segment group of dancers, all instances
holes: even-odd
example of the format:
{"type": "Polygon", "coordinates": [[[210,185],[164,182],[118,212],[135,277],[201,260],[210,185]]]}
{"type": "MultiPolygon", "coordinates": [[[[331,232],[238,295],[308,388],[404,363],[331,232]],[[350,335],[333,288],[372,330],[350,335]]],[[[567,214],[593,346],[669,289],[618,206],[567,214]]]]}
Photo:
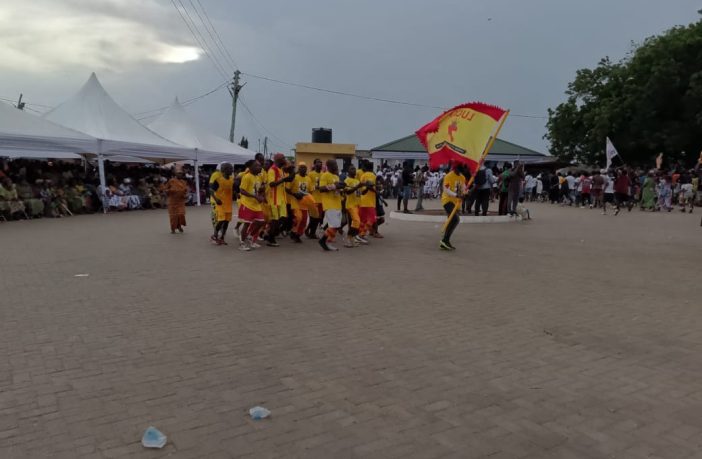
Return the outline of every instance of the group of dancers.
{"type": "Polygon", "coordinates": [[[303,237],[317,240],[323,251],[338,251],[334,244],[338,236],[342,238],[344,247],[352,248],[368,244],[368,237],[383,238],[377,229],[384,221],[383,200],[381,196],[382,181],[378,182],[371,161],[361,161],[358,171],[352,164],[341,176],[336,160],[328,160],[324,165],[320,159],[315,159],[310,171],[305,162],[289,163],[283,154],[278,153],[270,160],[264,160],[263,155],[257,154],[256,159],[247,162],[244,170],[236,175],[231,163],[222,163],[210,177],[209,190],[214,230],[211,240],[215,245],[228,245],[225,239],[234,211],[234,203],[238,204],[237,223],[235,229],[238,235],[239,249],[245,251],[260,248],[262,242],[271,247],[279,247],[278,237],[289,236],[294,243],[303,243],[303,237]]]}

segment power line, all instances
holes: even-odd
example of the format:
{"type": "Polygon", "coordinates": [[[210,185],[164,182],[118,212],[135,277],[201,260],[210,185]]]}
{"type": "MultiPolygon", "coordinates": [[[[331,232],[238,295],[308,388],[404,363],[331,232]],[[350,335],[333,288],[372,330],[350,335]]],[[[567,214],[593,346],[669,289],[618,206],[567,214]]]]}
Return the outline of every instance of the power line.
{"type": "MultiPolygon", "coordinates": [[[[215,68],[220,74],[223,78],[227,78],[226,73],[217,60],[212,56],[208,50],[206,43],[202,43],[188,21],[187,21],[185,17],[176,3],[175,0],[171,0],[174,7],[183,21],[186,25],[191,34],[197,43],[201,48],[206,55],[210,60],[215,68]]],[[[192,22],[192,18],[183,4],[181,0],[178,0],[185,13],[190,19],[192,22]]],[[[193,20],[193,26],[197,29],[196,25],[193,20]]]]}
{"type": "Polygon", "coordinates": [[[289,148],[292,144],[286,141],[275,134],[259,121],[245,102],[242,96],[240,95],[239,100],[244,108],[249,114],[254,122],[261,126],[261,128],[274,138],[278,139],[282,144],[285,148],[289,148]]]}
{"type": "Polygon", "coordinates": [[[236,70],[238,66],[226,47],[220,35],[211,20],[200,0],[196,0],[205,17],[205,21],[200,15],[192,0],[189,0],[193,8],[197,14],[215,45],[218,49],[220,53],[224,58],[224,61],[228,61],[232,68],[236,70]],[[217,37],[213,36],[213,32],[217,37]]]}
{"type": "MultiPolygon", "coordinates": [[[[54,107],[46,105],[35,103],[25,103],[25,106],[33,106],[45,108],[49,109],[53,109],[54,107]]],[[[17,100],[3,97],[0,97],[0,101],[1,100],[13,103],[13,104],[17,102],[17,100]]]]}
{"type": "Polygon", "coordinates": [[[203,49],[213,61],[217,64],[218,68],[222,70],[224,74],[221,76],[229,75],[225,67],[221,62],[215,53],[213,52],[211,47],[202,33],[199,27],[190,14],[187,8],[183,2],[183,0],[177,0],[192,25],[194,30],[197,35],[201,40],[203,47],[203,49]]]}
{"type": "MultiPolygon", "coordinates": [[[[446,110],[450,108],[416,103],[398,100],[388,99],[370,96],[323,88],[298,83],[290,82],[260,75],[243,72],[241,73],[250,77],[264,80],[284,85],[302,88],[330,94],[347,96],[361,99],[394,104],[424,108],[429,108],[433,109],[446,110]]],[[[542,119],[548,119],[544,116],[534,115],[528,115],[511,113],[510,115],[514,117],[542,119]]]]}
{"type": "MultiPolygon", "coordinates": [[[[230,82],[226,81],[219,85],[215,88],[207,92],[202,94],[183,101],[181,104],[185,106],[193,103],[217,91],[226,86],[230,82]]],[[[144,111],[134,114],[135,117],[139,117],[138,120],[149,118],[157,115],[164,110],[170,107],[170,105],[144,111]],[[153,112],[157,112],[158,113],[148,114],[153,112]]]]}
{"type": "Polygon", "coordinates": [[[374,97],[334,90],[316,87],[304,84],[289,82],[264,76],[242,72],[245,75],[255,78],[277,83],[290,86],[298,87],[315,91],[358,98],[363,99],[389,103],[427,108],[440,109],[446,109],[443,107],[426,105],[396,100],[374,97]]]}

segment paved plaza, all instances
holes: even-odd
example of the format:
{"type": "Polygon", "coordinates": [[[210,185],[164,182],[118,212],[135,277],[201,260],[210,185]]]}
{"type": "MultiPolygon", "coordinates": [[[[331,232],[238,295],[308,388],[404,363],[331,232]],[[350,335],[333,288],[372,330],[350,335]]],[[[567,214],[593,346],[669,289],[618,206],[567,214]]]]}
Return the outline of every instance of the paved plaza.
{"type": "Polygon", "coordinates": [[[628,213],[615,217],[588,210],[533,204],[531,223],[460,225],[454,237],[455,253],[437,251],[439,229],[435,224],[392,221],[382,228],[387,237],[366,247],[326,254],[312,242],[241,253],[234,244],[220,248],[209,244],[209,208],[188,208],[188,226],[184,235],[170,235],[166,211],[146,211],[0,224],[0,458],[228,458],[232,457],[391,458],[702,458],[702,311],[701,290],[702,230],[699,215],[628,213]],[[144,450],[139,442],[143,431],[152,424],[169,437],[163,450],[144,450]],[[250,421],[246,410],[259,404],[273,411],[270,420],[250,421]]]}

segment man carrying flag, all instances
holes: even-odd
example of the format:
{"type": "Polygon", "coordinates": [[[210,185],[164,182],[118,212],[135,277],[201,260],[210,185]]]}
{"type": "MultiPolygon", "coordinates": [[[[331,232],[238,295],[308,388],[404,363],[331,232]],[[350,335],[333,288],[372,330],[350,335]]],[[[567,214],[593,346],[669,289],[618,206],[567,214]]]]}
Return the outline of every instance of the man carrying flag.
{"type": "Polygon", "coordinates": [[[606,139],[606,169],[609,170],[612,164],[612,160],[615,156],[619,156],[618,152],[609,138],[608,136],[606,139]]]}
{"type": "Polygon", "coordinates": [[[507,117],[509,112],[498,107],[478,102],[474,102],[457,106],[449,110],[418,130],[416,134],[429,153],[429,164],[432,169],[438,169],[441,165],[454,163],[454,170],[446,176],[442,193],[442,203],[449,214],[444,230],[444,235],[439,248],[446,250],[454,250],[449,240],[451,234],[459,222],[455,215],[460,206],[455,200],[463,193],[463,188],[459,188],[455,185],[461,180],[461,186],[467,189],[471,186],[478,170],[485,159],[507,117]],[[471,177],[466,184],[465,176],[471,177]]]}
{"type": "Polygon", "coordinates": [[[446,226],[443,237],[440,243],[440,250],[455,250],[455,248],[450,242],[451,235],[460,222],[457,213],[453,210],[461,206],[462,199],[466,192],[466,180],[464,174],[464,166],[459,163],[444,177],[441,199],[442,206],[448,215],[450,220],[446,226]]]}

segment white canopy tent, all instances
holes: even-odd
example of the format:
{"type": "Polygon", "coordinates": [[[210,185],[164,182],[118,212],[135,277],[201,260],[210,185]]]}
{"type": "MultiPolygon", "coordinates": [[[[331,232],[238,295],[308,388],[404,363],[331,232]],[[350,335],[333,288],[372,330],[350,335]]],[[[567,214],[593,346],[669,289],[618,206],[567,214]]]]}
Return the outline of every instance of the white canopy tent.
{"type": "Polygon", "coordinates": [[[173,161],[189,159],[192,154],[188,149],[165,139],[142,125],[115,102],[98,81],[97,76],[93,72],[88,80],[74,96],[44,115],[45,119],[88,135],[96,139],[92,153],[97,154],[100,180],[103,191],[106,186],[104,164],[104,158],[117,157],[122,159],[126,156],[152,160],[173,161]]]}
{"type": "Polygon", "coordinates": [[[95,138],[77,131],[60,126],[7,104],[0,102],[0,156],[15,158],[23,157],[30,158],[82,159],[79,153],[93,152],[97,143],[95,138]]]}
{"type": "Polygon", "coordinates": [[[199,173],[199,164],[217,164],[222,162],[243,163],[254,158],[254,152],[248,150],[217,136],[198,124],[185,110],[176,97],[171,106],[157,118],[148,125],[151,130],[171,141],[184,146],[192,148],[194,152],[193,165],[194,163],[197,200],[197,204],[200,205],[199,173]]]}

